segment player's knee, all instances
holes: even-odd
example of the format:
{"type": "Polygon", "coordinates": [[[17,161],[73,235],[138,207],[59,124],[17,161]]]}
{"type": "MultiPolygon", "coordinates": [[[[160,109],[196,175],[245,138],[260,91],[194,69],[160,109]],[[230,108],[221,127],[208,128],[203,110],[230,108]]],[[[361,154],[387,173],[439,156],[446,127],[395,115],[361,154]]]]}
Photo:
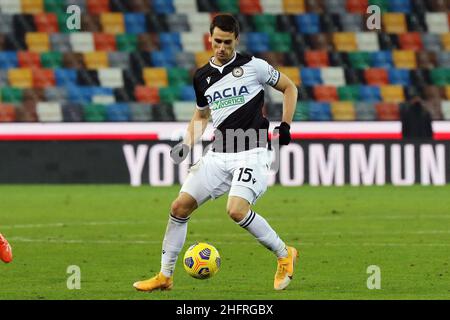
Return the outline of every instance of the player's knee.
{"type": "Polygon", "coordinates": [[[239,210],[235,208],[231,207],[232,208],[228,208],[227,211],[228,215],[236,222],[238,222],[242,221],[245,217],[247,213],[248,212],[244,212],[241,210],[239,210]]]}
{"type": "Polygon", "coordinates": [[[171,206],[171,212],[173,216],[180,218],[186,218],[191,214],[194,209],[192,206],[177,199],[178,200],[173,201],[172,205],[171,206]]]}

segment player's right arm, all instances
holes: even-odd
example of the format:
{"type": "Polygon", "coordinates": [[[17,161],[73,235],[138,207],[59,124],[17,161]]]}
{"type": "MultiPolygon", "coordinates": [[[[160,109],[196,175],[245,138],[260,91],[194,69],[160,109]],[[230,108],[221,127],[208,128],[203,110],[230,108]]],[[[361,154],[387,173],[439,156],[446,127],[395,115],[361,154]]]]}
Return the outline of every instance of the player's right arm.
{"type": "Polygon", "coordinates": [[[187,145],[191,148],[200,139],[204,132],[207,126],[210,116],[210,109],[208,108],[202,109],[196,108],[193,116],[188,126],[186,135],[183,141],[183,143],[187,145]]]}

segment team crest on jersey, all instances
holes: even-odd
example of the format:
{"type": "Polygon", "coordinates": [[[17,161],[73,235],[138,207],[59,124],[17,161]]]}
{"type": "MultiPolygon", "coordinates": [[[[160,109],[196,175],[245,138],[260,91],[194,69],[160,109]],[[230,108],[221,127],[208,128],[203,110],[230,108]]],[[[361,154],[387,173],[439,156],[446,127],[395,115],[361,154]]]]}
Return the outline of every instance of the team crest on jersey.
{"type": "Polygon", "coordinates": [[[242,76],[244,72],[242,68],[241,67],[237,67],[233,69],[232,74],[235,77],[240,77],[242,76]]]}

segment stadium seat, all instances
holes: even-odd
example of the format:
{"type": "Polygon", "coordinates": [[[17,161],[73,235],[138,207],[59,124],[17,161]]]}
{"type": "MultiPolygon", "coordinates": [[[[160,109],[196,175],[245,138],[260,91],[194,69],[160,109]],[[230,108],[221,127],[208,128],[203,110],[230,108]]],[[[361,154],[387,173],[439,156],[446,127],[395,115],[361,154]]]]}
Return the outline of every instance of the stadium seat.
{"type": "Polygon", "coordinates": [[[239,12],[239,9],[238,0],[217,0],[216,2],[220,12],[228,12],[232,14],[235,14],[239,12]]]}
{"type": "Polygon", "coordinates": [[[167,69],[169,85],[172,86],[185,85],[192,82],[191,81],[189,71],[183,68],[175,67],[167,69]]]}
{"type": "Polygon", "coordinates": [[[450,84],[450,69],[448,68],[436,68],[430,71],[430,76],[431,80],[434,85],[443,86],[450,84]]]}
{"type": "Polygon", "coordinates": [[[279,15],[283,14],[283,6],[282,1],[275,1],[275,2],[271,0],[260,0],[261,5],[263,13],[275,14],[279,15]]]}
{"type": "Polygon", "coordinates": [[[363,121],[372,121],[376,120],[376,112],[375,108],[374,103],[370,102],[365,102],[359,101],[354,103],[355,114],[356,120],[363,121]]]}
{"type": "Polygon", "coordinates": [[[404,33],[408,31],[407,28],[406,18],[405,14],[401,13],[394,13],[388,12],[390,13],[384,13],[382,17],[383,31],[387,33],[391,33],[398,34],[404,33]]]}
{"type": "Polygon", "coordinates": [[[305,121],[309,120],[309,102],[307,101],[298,101],[296,107],[296,108],[293,119],[295,121],[305,121]]]}
{"type": "Polygon", "coordinates": [[[115,34],[121,34],[125,33],[125,26],[124,15],[121,13],[102,13],[100,16],[100,20],[102,27],[103,32],[105,32],[115,34]]]}
{"type": "Polygon", "coordinates": [[[43,89],[43,88],[52,87],[56,85],[56,81],[54,71],[51,69],[41,69],[37,68],[32,70],[33,76],[33,87],[43,89]]]}
{"type": "Polygon", "coordinates": [[[175,13],[175,8],[173,2],[173,0],[153,0],[151,3],[152,9],[151,7],[152,11],[153,11],[158,14],[171,14],[175,13]]]}
{"type": "Polygon", "coordinates": [[[379,40],[376,33],[372,32],[358,32],[357,31],[356,36],[357,47],[359,51],[372,52],[379,51],[380,49],[379,40]]]}
{"type": "MultiPolygon", "coordinates": [[[[446,51],[450,51],[450,33],[445,33],[441,35],[441,39],[440,39],[442,44],[442,48],[446,51]]],[[[438,49],[437,51],[439,51],[438,49]]]]}
{"type": "Polygon", "coordinates": [[[76,52],[91,52],[95,51],[94,41],[93,34],[90,32],[80,32],[78,33],[71,33],[69,36],[70,43],[73,51],[76,52]]]}
{"type": "Polygon", "coordinates": [[[38,32],[53,33],[58,32],[59,30],[58,22],[57,17],[54,13],[39,13],[35,15],[34,16],[34,21],[38,32]]]}
{"type": "Polygon", "coordinates": [[[348,85],[346,86],[341,86],[337,88],[338,95],[340,101],[357,101],[359,100],[360,90],[359,85],[348,85]]]}
{"type": "Polygon", "coordinates": [[[196,56],[194,53],[190,52],[180,52],[175,54],[175,60],[176,64],[178,67],[182,67],[191,70],[195,69],[197,65],[196,62],[196,56]]]}
{"type": "Polygon", "coordinates": [[[384,51],[389,51],[394,50],[399,48],[398,41],[398,35],[396,34],[390,34],[382,32],[381,32],[379,33],[378,34],[378,38],[380,49],[384,51]]]}
{"type": "Polygon", "coordinates": [[[52,33],[51,35],[50,33],[50,39],[51,49],[52,51],[61,53],[68,52],[72,51],[72,46],[70,40],[70,36],[67,34],[56,33],[52,33]]]}
{"type": "Polygon", "coordinates": [[[337,88],[333,86],[323,85],[318,85],[313,87],[313,91],[315,100],[321,102],[329,102],[338,101],[338,97],[337,88]]]}
{"type": "Polygon", "coordinates": [[[443,120],[443,116],[441,108],[442,101],[440,100],[428,100],[424,102],[424,107],[426,111],[430,114],[432,120],[434,121],[438,121],[443,120]]]}
{"type": "Polygon", "coordinates": [[[409,70],[405,69],[389,69],[388,72],[389,78],[389,82],[390,84],[406,86],[410,86],[411,84],[410,74],[409,70]]]}
{"type": "Polygon", "coordinates": [[[189,32],[184,32],[180,33],[180,41],[184,52],[195,52],[200,51],[205,49],[204,44],[203,38],[203,34],[201,33],[189,32]]]}
{"type": "Polygon", "coordinates": [[[380,87],[376,86],[361,85],[360,87],[359,85],[359,96],[361,101],[369,102],[380,101],[381,101],[381,94],[380,87]]]}
{"type": "MultiPolygon", "coordinates": [[[[371,66],[377,68],[390,68],[394,66],[393,61],[392,52],[390,51],[378,51],[380,52],[375,52],[371,53],[371,66]]],[[[397,67],[400,68],[402,67],[397,67]]]]}
{"type": "Polygon", "coordinates": [[[364,84],[365,82],[364,78],[364,74],[363,70],[359,70],[351,68],[346,67],[345,69],[344,67],[344,71],[346,83],[351,85],[358,84],[364,84]]]}
{"type": "MultiPolygon", "coordinates": [[[[8,74],[7,70],[1,70],[0,68],[0,88],[8,85],[8,74]]],[[[0,96],[0,103],[1,101],[1,94],[0,96]]]]}
{"type": "Polygon", "coordinates": [[[442,68],[450,68],[450,52],[439,52],[437,55],[438,66],[442,68]]]}
{"type": "Polygon", "coordinates": [[[0,123],[3,122],[12,122],[16,121],[16,113],[15,106],[12,104],[0,103],[0,123]]]}
{"type": "Polygon", "coordinates": [[[116,42],[117,50],[125,52],[130,52],[137,51],[137,44],[138,38],[136,35],[132,34],[117,34],[116,37],[116,42]]]}
{"type": "Polygon", "coordinates": [[[149,52],[152,51],[159,51],[160,49],[159,42],[159,38],[157,34],[147,33],[141,33],[143,34],[138,34],[138,35],[128,39],[126,40],[128,41],[130,46],[130,50],[124,50],[127,51],[133,51],[132,47],[137,48],[133,50],[136,50],[149,52]]]}
{"type": "Polygon", "coordinates": [[[24,102],[23,104],[19,105],[17,109],[16,110],[17,120],[20,122],[37,122],[38,118],[36,108],[36,103],[31,101],[29,102],[24,102]]]}
{"type": "Polygon", "coordinates": [[[277,17],[275,15],[271,14],[263,13],[265,14],[256,14],[251,16],[251,19],[256,31],[259,32],[264,32],[269,33],[278,31],[277,30],[277,23],[276,19],[277,17]]]}
{"type": "Polygon", "coordinates": [[[366,14],[367,9],[368,5],[368,1],[366,0],[347,0],[346,3],[346,10],[351,13],[362,14],[360,15],[366,14]]]}
{"type": "Polygon", "coordinates": [[[21,0],[21,9],[22,13],[27,14],[31,14],[42,13],[44,9],[44,5],[43,0],[21,0]]]}
{"type": "Polygon", "coordinates": [[[18,14],[22,13],[21,2],[18,0],[4,0],[0,2],[0,11],[7,14],[18,14]]]}
{"type": "Polygon", "coordinates": [[[100,104],[97,104],[90,103],[82,105],[83,110],[84,120],[88,122],[104,122],[106,119],[106,109],[104,105],[100,104]]]}
{"type": "MultiPolygon", "coordinates": [[[[327,33],[333,33],[343,31],[355,31],[356,29],[357,28],[353,28],[352,30],[347,30],[342,27],[342,23],[339,21],[339,17],[338,17],[327,12],[321,14],[320,17],[321,30],[322,30],[327,33]]],[[[357,29],[358,31],[361,29],[357,29]]],[[[314,0],[309,0],[312,1],[314,0]]]]}
{"type": "Polygon", "coordinates": [[[356,116],[354,106],[352,102],[333,102],[332,101],[331,106],[332,119],[336,121],[352,121],[356,120],[356,116]]]}
{"type": "Polygon", "coordinates": [[[325,67],[320,69],[323,84],[329,85],[337,87],[346,85],[346,81],[344,69],[340,67],[325,67]]]}
{"type": "Polygon", "coordinates": [[[239,0],[239,11],[243,13],[244,14],[250,15],[255,14],[262,13],[262,7],[259,0],[239,0]]]}
{"type": "Polygon", "coordinates": [[[375,108],[377,117],[377,120],[384,121],[396,121],[400,120],[400,116],[399,105],[395,103],[391,103],[382,102],[375,104],[375,108]]]}
{"type": "Polygon", "coordinates": [[[17,51],[17,56],[19,67],[24,68],[40,68],[41,66],[41,61],[39,53],[26,51],[17,51]]]}
{"type": "Polygon", "coordinates": [[[195,13],[198,11],[197,8],[197,1],[195,0],[173,0],[173,4],[176,12],[191,13],[195,13]]]}
{"type": "Polygon", "coordinates": [[[410,0],[390,0],[388,3],[388,8],[390,12],[396,12],[403,13],[408,14],[406,13],[411,13],[412,9],[411,3],[410,0]]]}
{"type": "Polygon", "coordinates": [[[347,12],[346,7],[346,0],[324,0],[325,2],[325,6],[327,9],[327,11],[333,14],[340,14],[345,13],[347,12]]]}
{"type": "Polygon", "coordinates": [[[432,69],[436,67],[438,63],[436,57],[436,53],[432,51],[419,51],[417,52],[416,53],[416,57],[418,68],[425,69],[432,69]]]}
{"type": "Polygon", "coordinates": [[[323,83],[321,75],[321,70],[317,68],[302,68],[300,69],[301,77],[300,76],[302,85],[313,87],[313,86],[322,84],[323,83]]]}
{"type": "Polygon", "coordinates": [[[21,103],[23,100],[23,89],[19,88],[9,87],[2,87],[0,90],[3,104],[4,103],[21,103]]]}
{"type": "Polygon", "coordinates": [[[130,121],[131,117],[131,113],[129,107],[127,103],[114,103],[116,104],[112,104],[106,105],[106,117],[107,121],[114,122],[126,122],[130,121]]]}
{"type": "Polygon", "coordinates": [[[164,103],[173,105],[176,101],[180,100],[180,87],[176,86],[166,86],[168,87],[163,87],[159,88],[159,94],[161,102],[164,103]]]}
{"type": "Polygon", "coordinates": [[[339,32],[333,34],[333,41],[335,49],[336,50],[342,52],[350,52],[357,51],[358,49],[355,33],[351,32],[339,32]]]}
{"type": "Polygon", "coordinates": [[[415,69],[417,68],[417,64],[415,52],[410,50],[394,50],[392,54],[393,54],[393,60],[396,68],[401,69],[415,69]]]}
{"type": "Polygon", "coordinates": [[[62,122],[63,120],[63,116],[60,103],[58,102],[38,102],[36,106],[37,115],[40,122],[62,122]]]}
{"type": "Polygon", "coordinates": [[[256,53],[270,51],[270,43],[269,36],[267,33],[255,32],[250,32],[246,34],[247,38],[247,42],[246,42],[248,50],[254,53],[256,53]]]}
{"type": "Polygon", "coordinates": [[[441,102],[441,112],[443,116],[443,120],[450,120],[450,101],[448,100],[446,100],[441,102]]]}
{"type": "Polygon", "coordinates": [[[427,30],[424,17],[423,15],[423,11],[420,13],[414,13],[408,14],[406,18],[407,20],[407,26],[409,31],[416,32],[425,33],[427,30]]]}
{"type": "Polygon", "coordinates": [[[8,72],[8,80],[10,85],[14,87],[21,88],[32,88],[33,86],[33,81],[32,70],[29,68],[19,68],[15,69],[9,69],[8,72]]]}
{"type": "Polygon", "coordinates": [[[190,121],[192,117],[194,110],[195,110],[193,105],[192,102],[179,101],[175,101],[173,104],[173,108],[175,115],[176,120],[179,121],[190,121]]]}
{"type": "Polygon", "coordinates": [[[314,13],[322,15],[326,12],[325,4],[323,0],[305,0],[306,11],[312,13],[314,13]]]}
{"type": "Polygon", "coordinates": [[[373,62],[371,64],[371,56],[372,55],[367,52],[362,51],[360,52],[349,52],[347,56],[350,64],[352,68],[359,69],[366,69],[370,67],[373,62]]]}
{"type": "Polygon", "coordinates": [[[103,68],[98,70],[98,74],[100,83],[100,85],[104,87],[115,88],[124,87],[124,82],[122,72],[122,70],[118,68],[107,68],[103,69],[103,68]]]}
{"type": "MultiPolygon", "coordinates": [[[[330,34],[326,33],[318,33],[316,34],[312,34],[306,35],[307,39],[306,43],[309,45],[312,50],[322,50],[333,51],[333,42],[332,37],[330,34]]],[[[302,40],[301,35],[295,35],[294,38],[298,42],[301,38],[302,40]]],[[[293,43],[297,44],[293,47],[298,47],[302,45],[301,43],[293,43]]]]}
{"type": "Polygon", "coordinates": [[[196,67],[199,68],[203,66],[207,63],[209,62],[210,58],[214,55],[212,51],[201,51],[199,52],[195,52],[195,57],[196,67]]]}
{"type": "Polygon", "coordinates": [[[310,102],[309,105],[309,112],[308,116],[311,121],[332,121],[331,108],[329,103],[317,102],[310,102]]]}
{"type": "Polygon", "coordinates": [[[168,86],[168,76],[166,68],[144,68],[143,71],[143,79],[144,81],[147,86],[166,87],[168,86]]]}
{"type": "Polygon", "coordinates": [[[296,24],[299,32],[305,34],[316,34],[321,32],[320,21],[319,15],[312,13],[304,13],[306,14],[302,14],[295,16],[295,18],[296,24]]]}
{"type": "Polygon", "coordinates": [[[323,50],[308,50],[306,51],[305,52],[305,61],[308,67],[317,68],[330,66],[328,52],[323,50]]]}
{"type": "Polygon", "coordinates": [[[66,122],[82,122],[83,120],[83,109],[81,105],[81,104],[74,103],[68,102],[63,102],[61,107],[63,116],[63,121],[66,122]]]}
{"type": "Polygon", "coordinates": [[[95,51],[116,51],[116,39],[114,35],[106,33],[94,33],[93,36],[95,51]]]}
{"type": "MultiPolygon", "coordinates": [[[[101,24],[100,17],[99,15],[87,14],[82,14],[81,17],[81,31],[86,32],[99,33],[103,32],[103,29],[101,24]]],[[[70,33],[71,31],[67,29],[67,27],[64,22],[65,18],[64,16],[59,16],[59,25],[61,30],[66,33],[70,33]]]]}
{"type": "Polygon", "coordinates": [[[156,67],[164,67],[168,68],[176,66],[175,53],[178,50],[166,50],[164,51],[154,51],[150,52],[150,57],[152,65],[156,67]]]}
{"type": "Polygon", "coordinates": [[[399,85],[384,85],[380,87],[380,88],[382,100],[385,102],[392,102],[397,103],[404,102],[405,100],[405,96],[403,86],[399,85]]]}
{"type": "Polygon", "coordinates": [[[276,52],[290,52],[292,49],[292,42],[291,35],[288,33],[273,33],[269,34],[269,44],[271,51],[276,52]]]}
{"type": "Polygon", "coordinates": [[[370,68],[365,70],[364,69],[364,74],[366,82],[366,84],[371,85],[379,85],[379,86],[388,84],[389,83],[389,79],[387,70],[383,68],[370,68]]]}
{"type": "Polygon", "coordinates": [[[59,86],[75,85],[77,80],[77,75],[76,70],[59,68],[54,70],[56,82],[56,85],[59,86]]]}
{"type": "Polygon", "coordinates": [[[49,36],[47,33],[41,32],[28,32],[25,37],[26,44],[29,51],[39,52],[43,52],[50,51],[50,41],[49,36]]]}
{"type": "Polygon", "coordinates": [[[180,99],[183,101],[189,101],[193,102],[196,101],[196,96],[195,91],[192,85],[185,85],[180,87],[180,99]]]}
{"type": "Polygon", "coordinates": [[[126,33],[136,34],[145,33],[147,32],[145,15],[141,13],[125,13],[124,16],[125,29],[126,33]]]}
{"type": "Polygon", "coordinates": [[[0,33],[5,34],[12,34],[14,31],[13,25],[12,21],[13,17],[11,14],[3,13],[0,10],[0,33]]]}
{"type": "Polygon", "coordinates": [[[299,14],[304,13],[306,12],[305,1],[303,0],[282,0],[283,6],[283,10],[285,14],[299,14]]]}
{"type": "Polygon", "coordinates": [[[92,52],[86,52],[83,54],[84,58],[84,62],[86,66],[86,68],[91,69],[108,68],[109,66],[108,57],[107,52],[103,51],[94,51],[92,52]]]}
{"type": "Polygon", "coordinates": [[[100,14],[111,11],[110,10],[109,3],[109,0],[86,0],[87,2],[87,10],[92,14],[100,14]]]}
{"type": "Polygon", "coordinates": [[[441,34],[447,33],[450,31],[449,28],[449,23],[448,16],[447,12],[426,12],[425,15],[425,21],[427,26],[428,32],[432,33],[441,34]]]}
{"type": "Polygon", "coordinates": [[[405,50],[409,50],[418,51],[423,50],[423,46],[420,33],[416,32],[409,32],[411,33],[407,33],[401,34],[399,35],[399,39],[400,49],[405,50]]]}
{"type": "Polygon", "coordinates": [[[148,122],[153,120],[151,108],[153,107],[149,104],[135,103],[129,103],[129,107],[131,116],[131,121],[138,122],[148,122]]]}
{"type": "Polygon", "coordinates": [[[44,100],[47,101],[66,102],[68,101],[68,93],[66,88],[64,87],[58,87],[54,86],[56,87],[48,87],[44,89],[44,96],[45,96],[44,100]]]}

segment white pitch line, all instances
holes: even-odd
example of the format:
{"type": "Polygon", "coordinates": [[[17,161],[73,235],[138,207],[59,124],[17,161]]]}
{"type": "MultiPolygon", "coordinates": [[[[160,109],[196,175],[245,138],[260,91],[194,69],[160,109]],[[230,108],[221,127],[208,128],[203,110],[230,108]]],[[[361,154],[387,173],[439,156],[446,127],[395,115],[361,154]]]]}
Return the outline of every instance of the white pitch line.
{"type": "MultiPolygon", "coordinates": [[[[44,224],[26,224],[4,225],[0,225],[0,229],[39,228],[60,228],[64,227],[87,226],[114,225],[145,225],[159,223],[166,223],[166,220],[157,220],[153,221],[104,221],[82,222],[59,222],[44,224]]],[[[417,220],[424,219],[422,220],[437,219],[450,219],[450,214],[448,215],[442,215],[402,216],[350,216],[348,215],[332,217],[297,217],[293,222],[322,221],[358,220],[370,220],[374,222],[381,220],[417,220]]],[[[224,220],[220,218],[210,218],[194,217],[190,219],[189,223],[208,223],[221,222],[224,220]]],[[[285,218],[273,217],[268,217],[267,221],[285,221],[285,218]]]]}
{"type": "MultiPolygon", "coordinates": [[[[56,239],[43,239],[33,238],[13,237],[9,240],[12,242],[39,243],[54,244],[124,244],[161,244],[161,241],[135,240],[92,240],[72,239],[68,240],[56,239]]],[[[317,246],[321,247],[326,246],[338,247],[355,246],[362,246],[401,247],[419,246],[432,247],[449,247],[450,243],[369,243],[365,242],[361,243],[354,242],[350,243],[332,243],[328,242],[324,243],[307,243],[299,242],[298,246],[317,246]]],[[[251,240],[253,241],[241,241],[237,242],[229,241],[215,241],[214,244],[225,245],[231,244],[234,245],[254,245],[258,242],[251,240]]]]}

